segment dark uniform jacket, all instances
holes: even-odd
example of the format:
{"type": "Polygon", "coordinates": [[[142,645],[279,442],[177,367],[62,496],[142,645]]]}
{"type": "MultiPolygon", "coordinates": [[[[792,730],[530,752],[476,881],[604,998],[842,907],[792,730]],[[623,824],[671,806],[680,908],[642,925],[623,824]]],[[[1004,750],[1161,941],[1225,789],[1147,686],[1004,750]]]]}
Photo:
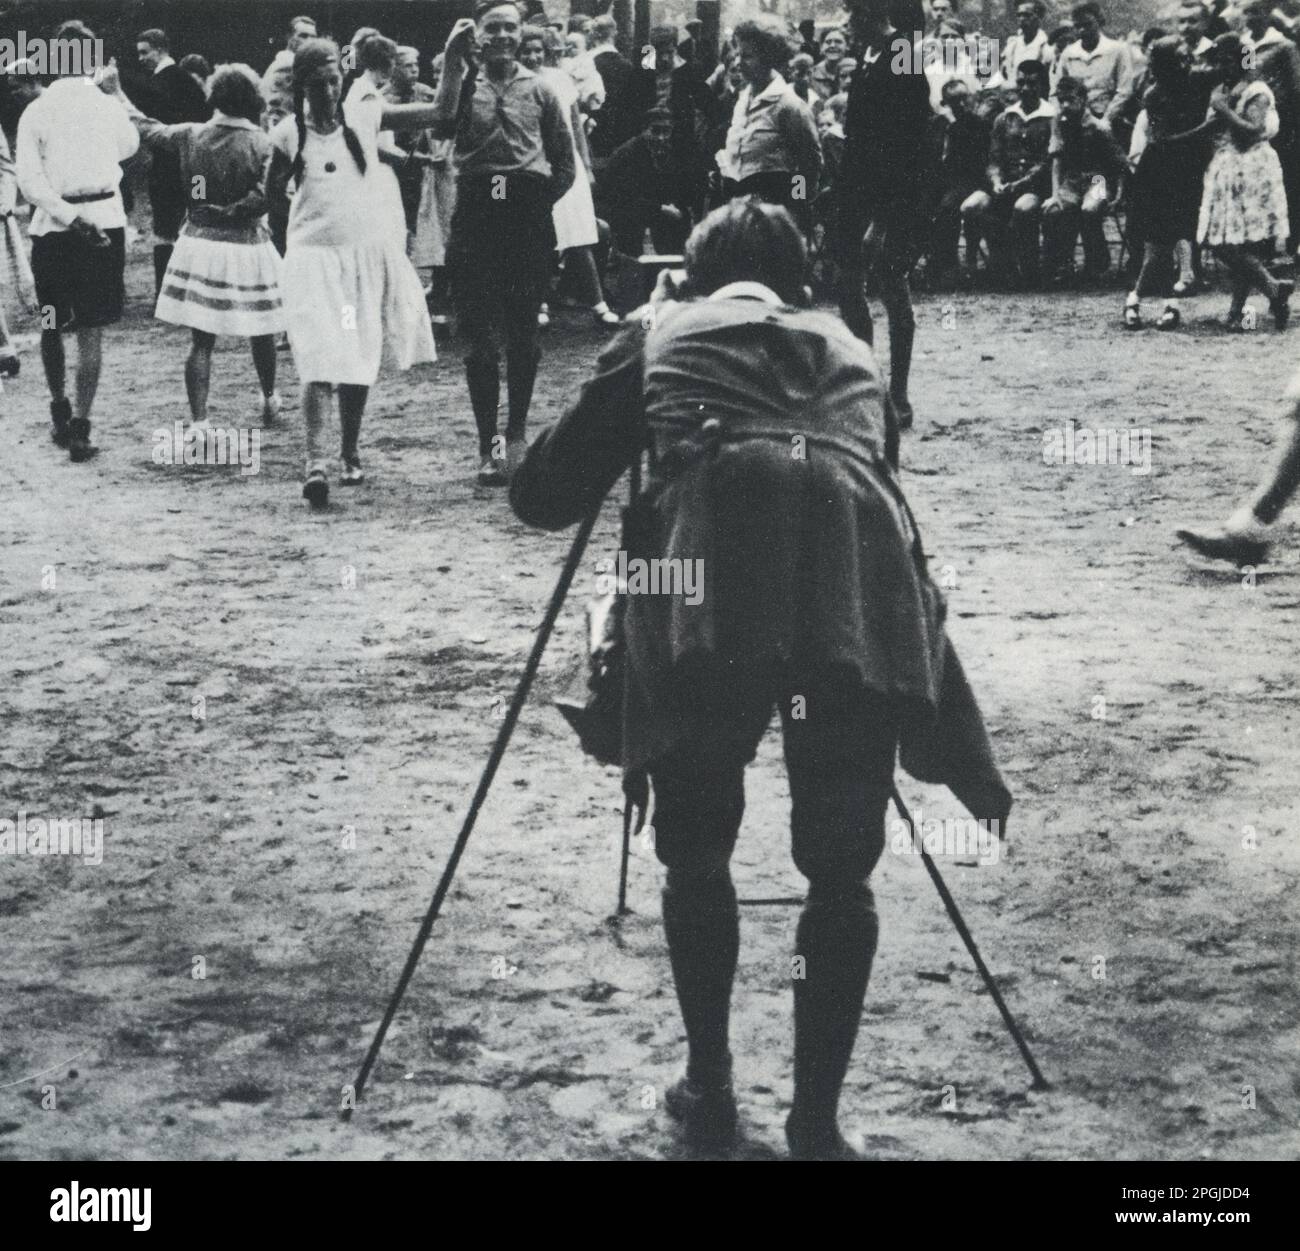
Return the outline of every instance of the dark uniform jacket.
{"type": "Polygon", "coordinates": [[[829,314],[782,306],[768,290],[745,282],[703,299],[658,306],[651,330],[630,329],[603,352],[596,372],[566,416],[536,439],[511,484],[511,503],[524,522],[554,530],[592,514],[623,472],[650,446],[652,471],[627,542],[631,558],[702,562],[703,590],[694,604],[680,594],[628,595],[624,768],[645,769],[681,745],[697,683],[761,683],[774,672],[806,680],[812,690],[855,683],[892,701],[904,720],[903,762],[916,775],[947,782],[979,817],[1004,820],[1011,799],[995,767],[979,713],[943,630],[943,598],[929,578],[910,512],[885,457],[883,391],[872,351],[829,314]]]}

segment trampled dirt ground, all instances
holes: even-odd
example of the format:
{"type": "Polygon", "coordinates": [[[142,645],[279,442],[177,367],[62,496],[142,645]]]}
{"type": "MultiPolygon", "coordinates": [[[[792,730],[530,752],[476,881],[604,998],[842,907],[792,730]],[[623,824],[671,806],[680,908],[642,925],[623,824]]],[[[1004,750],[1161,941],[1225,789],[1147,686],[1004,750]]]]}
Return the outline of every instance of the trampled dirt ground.
{"type": "MultiPolygon", "coordinates": [[[[106,815],[103,864],[0,856],[0,1155],[15,1158],[657,1158],[678,1153],[659,1097],[683,1060],[682,1038],[659,927],[657,861],[639,845],[631,862],[632,915],[616,927],[618,776],[585,760],[548,700],[582,643],[581,607],[617,537],[609,507],[446,907],[355,1119],[336,1117],[446,857],[570,539],[529,532],[472,479],[472,427],[455,344],[437,366],[380,381],[362,439],[370,483],[311,517],[299,497],[301,423],[295,399],[262,443],[260,474],[152,464],[153,431],[182,417],[184,335],[150,321],[141,253],[129,274],[133,313],[109,338],[94,464],[75,468],[50,444],[36,350],[0,400],[1,817],[106,815]]],[[[920,302],[915,431],[904,443],[905,482],[937,572],[950,565],[952,628],[1018,798],[1006,855],[993,864],[939,861],[1055,1089],[1036,1095],[917,858],[887,853],[875,879],[883,936],[844,1105],[882,1158],[1294,1158],[1300,1145],[1300,1005],[1296,993],[1300,552],[1288,541],[1253,587],[1176,549],[1177,522],[1217,519],[1259,474],[1283,385],[1300,361],[1300,331],[1227,337],[1212,326],[1225,297],[1199,297],[1181,335],[1124,334],[1115,293],[1034,297],[929,297],[920,302]],[[1152,430],[1152,470],[1043,464],[1042,434],[1068,423],[1152,430]]],[[[751,1157],[777,1154],[789,1095],[791,906],[745,908],[734,1040],[751,1157]]],[[[775,731],[753,769],[736,874],[742,898],[794,896],[802,885],[787,856],[787,795],[775,731]]],[[[555,417],[593,359],[597,334],[563,313],[550,332],[536,419],[555,417]]],[[[252,363],[228,343],[217,355],[213,422],[246,425],[254,412],[252,363]]],[[[906,781],[903,791],[928,819],[962,815],[944,793],[906,781]]]]}

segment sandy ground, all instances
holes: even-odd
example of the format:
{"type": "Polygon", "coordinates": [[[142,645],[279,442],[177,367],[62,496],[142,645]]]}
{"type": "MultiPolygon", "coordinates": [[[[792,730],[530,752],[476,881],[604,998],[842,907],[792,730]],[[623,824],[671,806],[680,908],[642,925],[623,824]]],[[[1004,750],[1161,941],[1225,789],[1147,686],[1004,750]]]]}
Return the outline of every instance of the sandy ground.
{"type": "MultiPolygon", "coordinates": [[[[631,866],[632,915],[616,926],[618,776],[583,759],[548,700],[582,643],[581,607],[617,537],[608,509],[440,921],[354,1121],[336,1117],[450,847],[570,538],[529,532],[472,479],[472,425],[454,343],[437,366],[380,380],[362,438],[370,482],[313,517],[299,498],[301,424],[295,400],[262,443],[261,473],[152,464],[153,431],[182,417],[184,335],[149,320],[142,252],[129,273],[132,314],[109,338],[93,465],[75,468],[50,444],[36,351],[2,397],[0,816],[107,817],[103,864],[0,856],[0,1156],[18,1158],[655,1158],[679,1153],[660,1101],[684,1054],[659,925],[657,861],[638,845],[631,866]]],[[[1171,533],[1181,519],[1215,519],[1257,477],[1300,332],[1227,337],[1212,327],[1225,297],[1192,301],[1185,334],[1125,336],[1115,295],[923,299],[915,377],[918,430],[904,442],[906,482],[936,573],[948,571],[953,629],[1018,799],[1007,854],[992,865],[949,856],[940,862],[1055,1089],[1037,1095],[916,857],[887,854],[875,878],[883,937],[843,1104],[881,1158],[1294,1158],[1300,1145],[1300,1010],[1296,994],[1298,561],[1291,542],[1253,584],[1183,555],[1171,533]],[[1152,469],[1044,465],[1041,434],[1068,422],[1152,430],[1152,469]]],[[[746,907],[733,1034],[750,1157],[776,1155],[789,1098],[791,906],[746,907]]],[[[736,876],[742,898],[798,895],[802,885],[788,859],[787,790],[774,731],[752,771],[736,876]]],[[[596,333],[562,313],[549,335],[536,419],[556,417],[597,351],[596,333]]],[[[252,363],[229,343],[218,351],[212,419],[222,425],[254,420],[252,363]]],[[[906,782],[903,791],[929,818],[961,815],[946,793],[906,782]]]]}

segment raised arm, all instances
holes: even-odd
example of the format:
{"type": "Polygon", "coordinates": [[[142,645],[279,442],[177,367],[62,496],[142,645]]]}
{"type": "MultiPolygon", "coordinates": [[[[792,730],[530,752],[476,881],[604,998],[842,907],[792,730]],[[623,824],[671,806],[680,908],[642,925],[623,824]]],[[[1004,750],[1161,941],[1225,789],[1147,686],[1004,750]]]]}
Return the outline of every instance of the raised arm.
{"type": "Polygon", "coordinates": [[[403,108],[433,108],[431,119],[426,122],[394,122],[394,128],[402,128],[423,126],[431,130],[436,139],[452,139],[455,135],[462,87],[468,74],[469,60],[474,46],[476,26],[472,19],[462,18],[457,21],[450,32],[444,51],[444,65],[432,106],[396,106],[403,108]]]}

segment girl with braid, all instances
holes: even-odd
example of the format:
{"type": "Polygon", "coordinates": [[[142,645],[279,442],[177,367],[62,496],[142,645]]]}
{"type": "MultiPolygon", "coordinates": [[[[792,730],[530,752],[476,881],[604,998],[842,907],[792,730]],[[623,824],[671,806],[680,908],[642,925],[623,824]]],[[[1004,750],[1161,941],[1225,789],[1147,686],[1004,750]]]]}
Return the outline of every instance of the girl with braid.
{"type": "Polygon", "coordinates": [[[270,134],[273,152],[268,184],[273,200],[294,188],[288,223],[282,291],[290,342],[300,377],[306,428],[307,470],[302,494],[316,508],[328,502],[328,482],[321,447],[321,433],[337,392],[342,434],[342,486],[364,482],[357,442],[369,390],[376,380],[385,342],[400,369],[437,358],[420,282],[385,214],[374,211],[381,198],[378,140],[380,128],[427,126],[433,121],[433,104],[354,109],[340,106],[342,77],[337,46],[328,40],[311,40],[298,48],[293,64],[293,115],[282,120],[270,134]]]}

